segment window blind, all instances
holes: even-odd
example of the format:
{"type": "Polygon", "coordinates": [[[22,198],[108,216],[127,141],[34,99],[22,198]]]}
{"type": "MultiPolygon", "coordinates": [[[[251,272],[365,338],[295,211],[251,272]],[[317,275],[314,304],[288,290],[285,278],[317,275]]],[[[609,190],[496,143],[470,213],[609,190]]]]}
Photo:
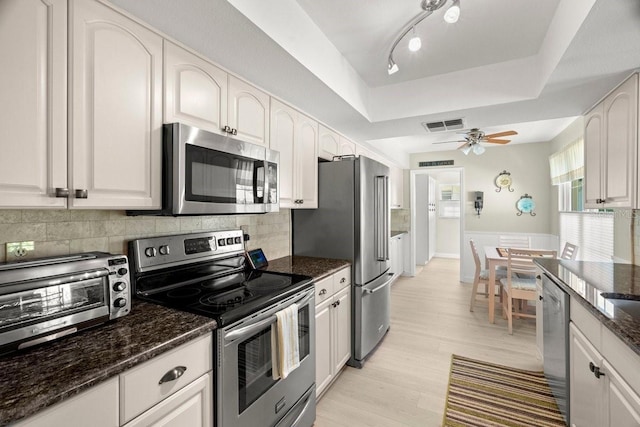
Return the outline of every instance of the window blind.
{"type": "Polygon", "coordinates": [[[568,182],[578,179],[583,178],[584,174],[584,146],[583,139],[581,138],[566,146],[565,148],[558,152],[553,154],[549,157],[551,180],[553,185],[558,185],[564,182],[568,182]]]}
{"type": "Polygon", "coordinates": [[[614,221],[612,212],[560,212],[560,251],[566,242],[568,242],[578,246],[577,259],[588,261],[599,261],[612,262],[613,250],[614,221]]]}

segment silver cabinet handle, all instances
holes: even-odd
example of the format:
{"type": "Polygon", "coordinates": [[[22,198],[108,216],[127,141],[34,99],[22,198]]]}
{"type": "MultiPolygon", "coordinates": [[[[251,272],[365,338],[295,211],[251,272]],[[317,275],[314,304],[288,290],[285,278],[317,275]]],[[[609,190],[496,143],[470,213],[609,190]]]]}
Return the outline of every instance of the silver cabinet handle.
{"type": "Polygon", "coordinates": [[[70,192],[68,188],[64,188],[58,187],[55,190],[55,197],[60,198],[66,198],[69,196],[70,192]]]}
{"type": "Polygon", "coordinates": [[[323,288],[324,289],[320,290],[319,295],[322,296],[320,295],[325,295],[327,292],[327,290],[323,288]]]}
{"type": "Polygon", "coordinates": [[[342,277],[344,278],[341,278],[340,282],[341,284],[346,282],[346,278],[342,277]]]}
{"type": "Polygon", "coordinates": [[[226,133],[231,133],[232,129],[227,125],[226,125],[220,129],[222,130],[222,131],[226,133]]]}
{"type": "Polygon", "coordinates": [[[75,198],[81,199],[85,199],[88,198],[88,190],[84,189],[79,189],[75,190],[75,198]]]}
{"type": "Polygon", "coordinates": [[[176,380],[182,376],[188,368],[184,366],[178,366],[173,369],[164,374],[164,375],[160,380],[158,384],[160,385],[164,383],[169,382],[176,380]]]}
{"type": "Polygon", "coordinates": [[[237,135],[237,129],[233,128],[231,130],[231,134],[233,135],[237,135]]]}

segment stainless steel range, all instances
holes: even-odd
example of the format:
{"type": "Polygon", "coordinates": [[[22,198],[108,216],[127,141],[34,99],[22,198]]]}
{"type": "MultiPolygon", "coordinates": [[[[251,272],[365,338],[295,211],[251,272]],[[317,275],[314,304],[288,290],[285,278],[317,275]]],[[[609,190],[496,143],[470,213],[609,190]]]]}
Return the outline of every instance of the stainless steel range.
{"type": "Polygon", "coordinates": [[[135,296],[147,301],[213,318],[217,321],[215,358],[216,422],[217,427],[291,426],[303,427],[311,426],[315,419],[315,327],[314,294],[311,277],[252,270],[246,265],[242,230],[232,230],[167,236],[136,240],[129,243],[129,252],[132,262],[132,282],[135,296]],[[276,320],[275,314],[295,303],[298,309],[298,332],[300,365],[284,379],[272,379],[272,346],[271,329],[276,320]]]}
{"type": "Polygon", "coordinates": [[[59,257],[50,257],[33,260],[0,264],[0,354],[48,342],[125,315],[130,311],[130,293],[128,261],[126,255],[115,255],[98,252],[93,252],[59,257]]]}

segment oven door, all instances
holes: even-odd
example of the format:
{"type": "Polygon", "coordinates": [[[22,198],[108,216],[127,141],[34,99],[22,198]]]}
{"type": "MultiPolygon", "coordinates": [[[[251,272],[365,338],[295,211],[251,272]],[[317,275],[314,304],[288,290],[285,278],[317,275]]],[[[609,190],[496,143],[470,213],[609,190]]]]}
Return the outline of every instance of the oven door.
{"type": "Polygon", "coordinates": [[[315,388],[313,387],[315,378],[315,314],[313,289],[308,289],[262,311],[250,319],[243,320],[218,332],[218,369],[216,382],[217,392],[217,427],[238,427],[273,426],[290,412],[302,412],[294,417],[298,420],[315,418],[315,388]],[[298,323],[300,366],[291,372],[286,379],[273,380],[272,375],[271,328],[275,321],[275,313],[294,303],[298,304],[298,323]],[[311,391],[313,397],[305,401],[303,397],[311,391]]]}
{"type": "Polygon", "coordinates": [[[215,134],[184,125],[174,124],[168,126],[177,126],[179,133],[169,132],[165,134],[165,138],[178,138],[167,143],[173,147],[173,156],[172,173],[164,178],[171,181],[164,184],[173,188],[173,214],[207,214],[262,213],[274,210],[273,205],[277,205],[278,152],[275,153],[275,160],[267,159],[266,155],[268,150],[264,147],[215,134]]]}
{"type": "Polygon", "coordinates": [[[104,322],[109,319],[108,273],[106,269],[86,274],[93,277],[80,280],[74,277],[59,277],[28,284],[7,284],[2,286],[0,297],[0,352],[6,352],[46,342],[75,332],[83,327],[104,322]]]}

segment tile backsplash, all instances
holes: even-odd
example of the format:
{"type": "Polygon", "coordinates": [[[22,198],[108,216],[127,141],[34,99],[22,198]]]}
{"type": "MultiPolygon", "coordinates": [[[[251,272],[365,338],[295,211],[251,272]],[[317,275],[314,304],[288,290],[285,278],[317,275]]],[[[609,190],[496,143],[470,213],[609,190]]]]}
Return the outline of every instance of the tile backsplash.
{"type": "Polygon", "coordinates": [[[136,238],[193,232],[235,229],[241,228],[250,235],[250,241],[246,243],[248,249],[261,247],[269,260],[290,255],[291,225],[290,209],[281,209],[280,212],[258,215],[238,215],[179,217],[128,216],[123,211],[87,210],[0,210],[0,261],[25,259],[6,254],[6,242],[35,241],[35,251],[28,257],[36,257],[92,251],[103,251],[115,253],[127,253],[127,242],[136,238]]]}
{"type": "Polygon", "coordinates": [[[398,231],[409,231],[411,227],[411,219],[410,215],[411,213],[410,209],[391,209],[391,230],[398,231]]]}

